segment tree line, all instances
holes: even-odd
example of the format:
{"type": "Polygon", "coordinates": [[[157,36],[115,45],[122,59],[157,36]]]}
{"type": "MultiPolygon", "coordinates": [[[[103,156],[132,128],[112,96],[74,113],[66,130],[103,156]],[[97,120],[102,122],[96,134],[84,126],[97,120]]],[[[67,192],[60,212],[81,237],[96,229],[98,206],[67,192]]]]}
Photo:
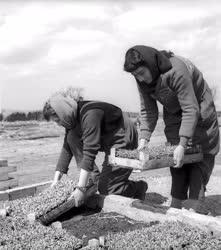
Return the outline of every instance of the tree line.
{"type": "Polygon", "coordinates": [[[43,116],[42,111],[34,111],[26,113],[24,112],[14,112],[8,115],[4,115],[3,113],[0,113],[0,121],[10,121],[8,122],[17,121],[22,121],[39,120],[37,121],[43,120],[43,116]]]}
{"type": "MultiPolygon", "coordinates": [[[[33,120],[42,121],[43,119],[43,115],[42,111],[33,111],[31,112],[26,113],[24,112],[14,112],[6,116],[1,113],[0,114],[0,121],[6,121],[10,122],[17,121],[28,121],[33,120]]],[[[140,115],[138,113],[134,112],[124,112],[126,113],[132,118],[136,118],[140,115]]]]}

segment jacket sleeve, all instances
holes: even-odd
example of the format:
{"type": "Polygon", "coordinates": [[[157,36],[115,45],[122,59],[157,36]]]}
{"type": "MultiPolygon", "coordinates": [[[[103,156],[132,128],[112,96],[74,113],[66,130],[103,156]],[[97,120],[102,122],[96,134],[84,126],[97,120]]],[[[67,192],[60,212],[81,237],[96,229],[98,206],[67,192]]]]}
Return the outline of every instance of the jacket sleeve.
{"type": "Polygon", "coordinates": [[[69,165],[73,155],[67,142],[67,130],[64,138],[63,146],[56,166],[56,171],[59,171],[63,173],[63,174],[67,174],[69,165]]]}
{"type": "Polygon", "coordinates": [[[145,92],[143,88],[137,83],[139,93],[140,97],[140,107],[141,123],[140,127],[141,133],[140,138],[147,139],[149,142],[152,133],[154,130],[155,129],[158,118],[158,107],[155,99],[152,98],[149,94],[145,92]]]}
{"type": "Polygon", "coordinates": [[[180,128],[179,132],[180,140],[180,144],[184,146],[187,142],[187,138],[191,138],[194,134],[196,126],[198,121],[199,113],[199,106],[194,90],[191,76],[188,71],[184,66],[182,70],[183,71],[179,70],[174,72],[172,78],[170,82],[171,88],[176,94],[180,105],[182,110],[182,119],[180,128]]]}
{"type": "Polygon", "coordinates": [[[86,170],[87,171],[93,171],[95,158],[100,148],[101,132],[101,124],[104,117],[104,111],[100,109],[92,109],[94,110],[90,110],[84,114],[81,121],[82,127],[83,152],[83,158],[80,165],[81,168],[86,170]]]}

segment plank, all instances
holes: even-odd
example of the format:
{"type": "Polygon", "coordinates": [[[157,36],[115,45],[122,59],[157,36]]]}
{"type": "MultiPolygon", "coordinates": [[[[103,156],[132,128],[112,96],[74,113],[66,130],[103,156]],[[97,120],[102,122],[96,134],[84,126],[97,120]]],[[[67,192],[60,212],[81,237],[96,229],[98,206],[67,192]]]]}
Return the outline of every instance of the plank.
{"type": "Polygon", "coordinates": [[[12,200],[25,197],[31,195],[33,195],[33,191],[35,191],[36,194],[40,192],[45,188],[49,186],[52,182],[53,181],[46,181],[48,182],[43,182],[30,185],[19,187],[14,188],[5,190],[4,191],[0,191],[0,201],[3,200],[12,200]]]}
{"type": "Polygon", "coordinates": [[[32,186],[34,187],[24,188],[20,188],[22,189],[18,188],[13,191],[14,192],[10,192],[8,193],[9,195],[9,200],[13,200],[22,198],[30,196],[34,196],[34,195],[36,191],[36,187],[32,186]]]}
{"type": "MultiPolygon", "coordinates": [[[[174,165],[173,157],[164,157],[160,159],[146,161],[143,165],[143,170],[159,169],[162,168],[173,167],[174,165]]],[[[195,153],[197,154],[185,155],[184,156],[183,164],[188,164],[196,162],[199,162],[203,160],[203,154],[201,153],[195,153]]]]}

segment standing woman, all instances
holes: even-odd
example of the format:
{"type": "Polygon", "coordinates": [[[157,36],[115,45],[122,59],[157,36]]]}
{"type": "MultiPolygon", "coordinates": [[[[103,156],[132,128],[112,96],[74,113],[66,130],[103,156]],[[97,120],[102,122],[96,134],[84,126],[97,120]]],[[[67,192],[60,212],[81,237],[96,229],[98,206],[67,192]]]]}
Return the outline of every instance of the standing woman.
{"type": "Polygon", "coordinates": [[[171,207],[181,208],[183,200],[189,199],[189,206],[196,211],[201,187],[204,191],[214,167],[215,156],[219,150],[219,129],[216,112],[211,91],[201,72],[188,60],[177,56],[172,53],[168,53],[164,51],[159,51],[153,48],[141,45],[130,48],[127,52],[125,57],[124,70],[131,73],[135,78],[140,96],[141,108],[141,135],[138,149],[140,150],[147,146],[158,119],[158,111],[157,100],[163,105],[163,117],[165,124],[165,134],[167,141],[173,145],[177,145],[174,151],[174,167],[170,169],[172,177],[172,185],[171,190],[172,200],[171,207]],[[201,144],[204,158],[201,163],[187,164],[183,165],[184,152],[189,140],[194,144],[201,144]]]}

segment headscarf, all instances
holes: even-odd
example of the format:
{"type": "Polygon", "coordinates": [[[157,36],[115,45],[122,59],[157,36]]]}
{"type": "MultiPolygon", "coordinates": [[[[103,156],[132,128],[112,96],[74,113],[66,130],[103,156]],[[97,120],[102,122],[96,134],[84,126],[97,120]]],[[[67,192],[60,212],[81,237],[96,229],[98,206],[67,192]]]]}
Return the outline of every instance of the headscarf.
{"type": "Polygon", "coordinates": [[[133,49],[140,53],[143,58],[145,63],[150,71],[152,75],[153,81],[157,80],[161,74],[163,74],[170,70],[172,67],[170,60],[162,53],[154,48],[142,45],[138,45],[131,48],[132,49],[133,49]]]}
{"type": "Polygon", "coordinates": [[[69,97],[65,97],[60,94],[57,94],[49,99],[50,104],[58,116],[61,122],[61,125],[65,127],[67,129],[72,129],[74,128],[76,124],[77,110],[77,102],[69,97]]]}

